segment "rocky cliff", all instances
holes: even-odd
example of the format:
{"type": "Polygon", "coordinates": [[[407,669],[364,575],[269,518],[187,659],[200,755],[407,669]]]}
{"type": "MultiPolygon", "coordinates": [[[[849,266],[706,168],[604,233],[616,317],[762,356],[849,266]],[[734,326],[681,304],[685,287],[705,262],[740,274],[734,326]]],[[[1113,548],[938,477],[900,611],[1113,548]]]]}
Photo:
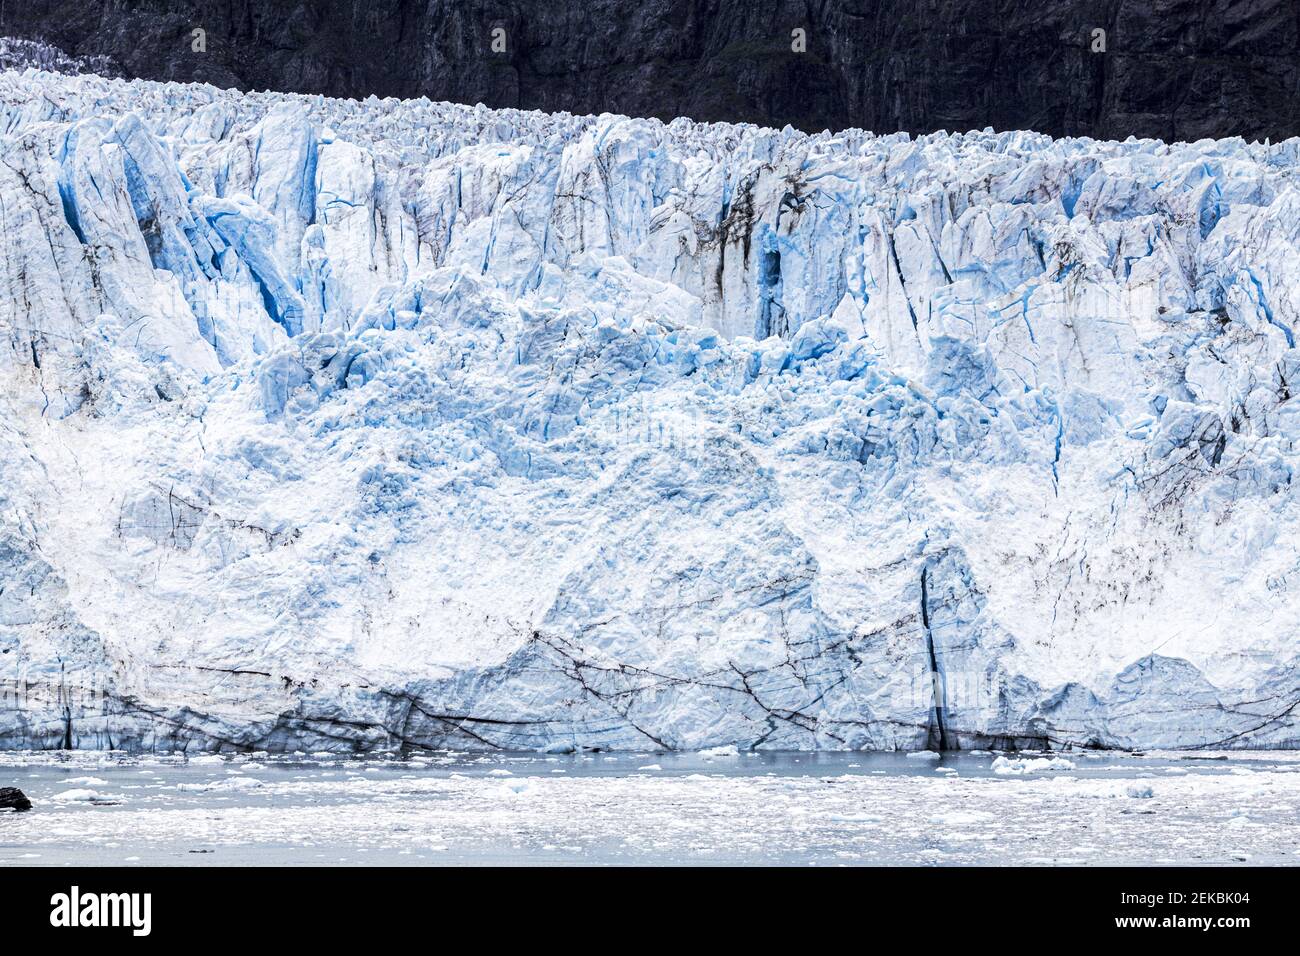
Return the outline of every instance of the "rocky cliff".
{"type": "Polygon", "coordinates": [[[1184,140],[1237,135],[1278,140],[1300,132],[1300,7],[1289,0],[551,0],[223,0],[13,0],[0,6],[0,34],[47,40],[76,57],[106,58],[128,76],[354,97],[418,97],[500,107],[753,123],[813,131],[857,127],[883,133],[1015,129],[1119,139],[1131,136],[1184,140]],[[193,52],[192,30],[205,30],[206,52],[193,52]],[[806,52],[792,52],[794,29],[805,30],[806,52]],[[1105,52],[1093,52],[1093,30],[1105,30],[1105,52]],[[492,52],[493,29],[503,30],[504,51],[492,52]]]}

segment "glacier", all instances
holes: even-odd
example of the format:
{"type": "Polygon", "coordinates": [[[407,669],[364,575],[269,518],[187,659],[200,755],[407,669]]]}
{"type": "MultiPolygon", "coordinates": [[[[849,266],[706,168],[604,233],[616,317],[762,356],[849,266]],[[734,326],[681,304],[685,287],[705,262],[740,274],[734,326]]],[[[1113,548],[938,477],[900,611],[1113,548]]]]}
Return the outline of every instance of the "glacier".
{"type": "Polygon", "coordinates": [[[26,71],[0,73],[0,583],[0,747],[362,752],[407,749],[1006,749],[1295,747],[1300,740],[1300,509],[1296,501],[1300,302],[1300,143],[1056,140],[1030,131],[876,135],[509,111],[414,100],[346,100],[26,71]]]}

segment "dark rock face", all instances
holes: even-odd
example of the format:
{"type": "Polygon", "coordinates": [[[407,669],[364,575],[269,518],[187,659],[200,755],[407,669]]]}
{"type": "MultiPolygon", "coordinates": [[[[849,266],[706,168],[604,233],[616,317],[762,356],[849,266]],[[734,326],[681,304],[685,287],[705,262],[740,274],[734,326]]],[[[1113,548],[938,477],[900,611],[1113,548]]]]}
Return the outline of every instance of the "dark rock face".
{"type": "Polygon", "coordinates": [[[5,787],[0,789],[0,810],[11,809],[9,810],[23,811],[31,809],[32,804],[23,792],[16,788],[5,787]]]}
{"type": "Polygon", "coordinates": [[[815,130],[858,126],[879,132],[1027,128],[1058,135],[1147,136],[1186,140],[1231,135],[1279,139],[1300,132],[1300,3],[1289,0],[612,0],[193,0],[27,0],[0,5],[0,34],[45,39],[76,57],[108,56],[129,76],[350,96],[421,96],[497,106],[750,122],[815,130]],[[206,30],[207,52],[192,52],[191,30],[206,30]],[[806,30],[807,52],[792,52],[792,29],[806,30]],[[504,29],[505,52],[491,51],[494,28],[504,29]],[[1105,31],[1105,52],[1092,52],[1097,29],[1105,31]]]}

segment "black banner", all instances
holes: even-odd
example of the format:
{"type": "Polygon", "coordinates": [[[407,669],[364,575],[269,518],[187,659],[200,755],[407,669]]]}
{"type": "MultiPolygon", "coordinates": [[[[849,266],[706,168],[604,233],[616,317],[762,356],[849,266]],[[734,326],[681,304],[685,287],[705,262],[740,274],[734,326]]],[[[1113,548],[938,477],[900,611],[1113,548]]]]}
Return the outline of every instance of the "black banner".
{"type": "Polygon", "coordinates": [[[1292,930],[1297,871],[1289,869],[943,869],[833,870],[779,869],[556,870],[488,869],[144,869],[10,869],[6,875],[0,909],[6,944],[29,939],[54,942],[73,933],[81,943],[113,940],[126,945],[247,943],[338,944],[341,930],[351,935],[434,917],[454,920],[491,911],[499,917],[487,928],[492,942],[546,932],[549,919],[581,919],[585,927],[625,931],[651,917],[673,919],[715,910],[720,921],[703,931],[735,942],[752,933],[765,934],[771,921],[841,920],[850,915],[861,930],[864,919],[894,934],[910,926],[928,942],[966,941],[981,927],[1004,926],[1022,941],[1040,932],[1075,943],[1098,939],[1185,942],[1193,937],[1228,945],[1292,930]]]}

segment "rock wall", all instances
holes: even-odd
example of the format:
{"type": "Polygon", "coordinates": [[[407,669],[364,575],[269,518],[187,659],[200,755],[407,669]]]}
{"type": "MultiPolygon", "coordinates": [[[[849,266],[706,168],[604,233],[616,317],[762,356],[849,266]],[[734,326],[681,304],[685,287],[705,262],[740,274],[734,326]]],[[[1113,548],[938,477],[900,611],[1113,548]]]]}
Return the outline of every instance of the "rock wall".
{"type": "Polygon", "coordinates": [[[321,0],[230,0],[220,3],[191,0],[25,0],[0,9],[0,34],[45,39],[78,56],[107,57],[128,76],[342,96],[419,97],[500,107],[753,123],[811,131],[857,127],[881,133],[1029,129],[1047,133],[1121,139],[1130,135],[1192,141],[1205,137],[1285,138],[1300,133],[1300,8],[1288,0],[722,0],[321,0]],[[806,30],[807,52],[792,53],[792,30],[806,30]],[[206,53],[192,53],[194,28],[206,30],[206,53]],[[492,52],[492,29],[505,30],[505,52],[492,52]],[[1091,52],[1096,29],[1106,31],[1105,53],[1091,52]]]}

